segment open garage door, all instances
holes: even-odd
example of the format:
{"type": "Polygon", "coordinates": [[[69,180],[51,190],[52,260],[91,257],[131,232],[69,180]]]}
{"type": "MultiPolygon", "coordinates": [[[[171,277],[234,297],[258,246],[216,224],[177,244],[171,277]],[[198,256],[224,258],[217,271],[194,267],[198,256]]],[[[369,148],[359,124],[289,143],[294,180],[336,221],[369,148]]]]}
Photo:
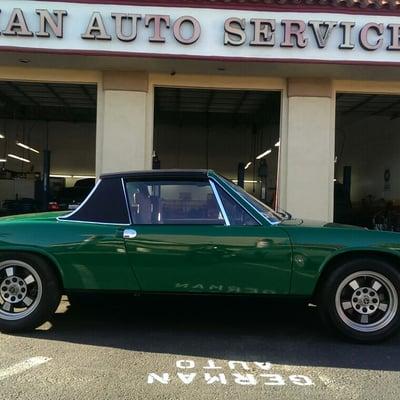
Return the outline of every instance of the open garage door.
{"type": "Polygon", "coordinates": [[[337,94],[336,127],[335,198],[335,221],[359,225],[376,229],[400,231],[400,96],[371,94],[337,94]]]}
{"type": "Polygon", "coordinates": [[[155,95],[154,145],[153,168],[210,168],[245,187],[246,190],[270,205],[274,206],[277,188],[279,145],[280,106],[281,96],[279,92],[255,91],[190,89],[175,88],[156,88],[155,95]]]}
{"type": "Polygon", "coordinates": [[[31,212],[74,208],[80,203],[94,185],[95,175],[96,101],[96,86],[79,84],[37,83],[14,81],[0,81],[0,215],[7,215],[31,212]]]}

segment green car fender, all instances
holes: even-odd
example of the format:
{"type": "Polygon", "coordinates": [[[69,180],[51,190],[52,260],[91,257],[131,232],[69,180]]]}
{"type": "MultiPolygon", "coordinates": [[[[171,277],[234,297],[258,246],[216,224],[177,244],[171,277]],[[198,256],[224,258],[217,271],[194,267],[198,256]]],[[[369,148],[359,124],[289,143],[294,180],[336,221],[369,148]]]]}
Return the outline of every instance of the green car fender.
{"type": "Polygon", "coordinates": [[[315,293],[325,276],[334,268],[354,257],[373,256],[383,258],[400,267],[400,234],[393,232],[379,232],[354,227],[320,223],[320,226],[305,223],[297,226],[282,225],[290,237],[293,249],[293,260],[291,288],[290,292],[292,295],[311,296],[315,293]]]}
{"type": "Polygon", "coordinates": [[[60,281],[61,285],[64,286],[64,282],[65,278],[63,270],[60,265],[57,259],[50,253],[41,248],[36,247],[32,246],[20,245],[15,245],[13,246],[6,246],[8,248],[0,247],[0,258],[2,253],[7,253],[18,252],[18,254],[28,254],[26,255],[32,254],[40,257],[48,262],[49,266],[53,268],[60,281]]]}
{"type": "Polygon", "coordinates": [[[337,251],[327,258],[318,271],[318,275],[313,294],[313,298],[317,295],[319,287],[320,287],[325,277],[333,270],[345,262],[357,258],[370,257],[388,261],[390,263],[397,266],[400,272],[400,253],[394,250],[381,248],[361,247],[356,247],[352,248],[348,248],[337,251]]]}

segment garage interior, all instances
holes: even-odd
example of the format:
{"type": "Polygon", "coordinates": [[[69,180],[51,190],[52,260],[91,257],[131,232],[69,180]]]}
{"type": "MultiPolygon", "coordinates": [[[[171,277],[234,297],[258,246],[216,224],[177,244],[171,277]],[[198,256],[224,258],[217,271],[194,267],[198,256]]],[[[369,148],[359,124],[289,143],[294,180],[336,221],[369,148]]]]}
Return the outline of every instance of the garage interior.
{"type": "Polygon", "coordinates": [[[400,133],[400,96],[376,94],[361,94],[339,93],[336,100],[336,137],[335,178],[335,221],[345,223],[358,225],[381,230],[400,231],[400,133]]]}
{"type": "Polygon", "coordinates": [[[277,188],[277,175],[279,151],[280,110],[281,92],[261,91],[225,90],[174,88],[160,88],[155,88],[154,137],[153,168],[199,168],[212,169],[244,187],[247,191],[269,205],[274,206],[277,188]]]}
{"type": "Polygon", "coordinates": [[[49,83],[38,83],[15,81],[0,81],[0,215],[6,215],[54,209],[60,209],[57,201],[59,196],[68,189],[72,195],[74,185],[93,185],[95,174],[95,154],[97,91],[96,85],[49,83]]]}

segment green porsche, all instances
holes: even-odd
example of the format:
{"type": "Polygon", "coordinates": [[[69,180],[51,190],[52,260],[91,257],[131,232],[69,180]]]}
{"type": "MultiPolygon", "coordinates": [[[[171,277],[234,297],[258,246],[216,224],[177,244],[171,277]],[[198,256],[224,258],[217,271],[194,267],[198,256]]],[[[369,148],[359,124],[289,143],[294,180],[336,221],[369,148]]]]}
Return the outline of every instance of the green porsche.
{"type": "Polygon", "coordinates": [[[343,335],[356,340],[366,342],[381,340],[394,333],[400,324],[399,296],[400,292],[400,234],[391,232],[378,232],[356,227],[292,218],[289,214],[275,212],[229,181],[210,170],[157,170],[103,175],[85,201],[71,213],[45,213],[0,218],[0,330],[10,332],[36,328],[51,317],[58,305],[62,294],[67,294],[73,299],[76,293],[94,291],[110,292],[207,294],[288,297],[316,304],[324,321],[343,335]]]}

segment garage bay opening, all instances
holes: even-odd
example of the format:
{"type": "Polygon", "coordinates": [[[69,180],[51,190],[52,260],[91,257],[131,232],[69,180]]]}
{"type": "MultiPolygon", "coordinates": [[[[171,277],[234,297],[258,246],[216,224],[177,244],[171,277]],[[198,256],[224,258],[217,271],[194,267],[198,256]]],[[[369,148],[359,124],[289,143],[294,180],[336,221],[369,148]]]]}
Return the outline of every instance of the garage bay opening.
{"type": "Polygon", "coordinates": [[[8,215],[51,210],[64,210],[76,208],[94,186],[95,178],[95,158],[97,85],[48,83],[43,82],[37,83],[14,81],[0,81],[0,215],[8,215]]]}
{"type": "Polygon", "coordinates": [[[237,183],[263,202],[275,207],[277,189],[278,161],[279,154],[280,106],[281,92],[229,90],[193,89],[171,88],[155,88],[154,145],[153,168],[212,169],[237,183]]]}
{"type": "Polygon", "coordinates": [[[337,95],[336,122],[336,138],[334,219],[338,222],[358,225],[380,230],[400,231],[400,159],[399,155],[400,143],[400,96],[394,95],[341,93],[337,95]]]}

